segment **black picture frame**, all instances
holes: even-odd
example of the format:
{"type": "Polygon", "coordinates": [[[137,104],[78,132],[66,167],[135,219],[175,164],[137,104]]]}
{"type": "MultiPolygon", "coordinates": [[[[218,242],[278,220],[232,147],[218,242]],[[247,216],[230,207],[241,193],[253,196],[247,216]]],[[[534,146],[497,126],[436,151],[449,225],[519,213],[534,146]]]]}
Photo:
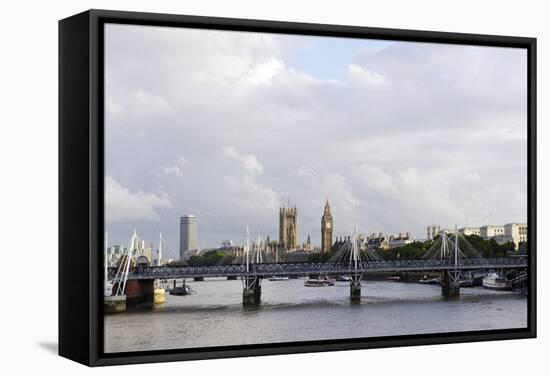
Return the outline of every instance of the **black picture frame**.
{"type": "Polygon", "coordinates": [[[466,342],[527,338],[536,338],[536,76],[536,38],[392,29],[270,21],[100,10],[90,10],[59,21],[59,355],[89,366],[99,366],[121,364],[298,353],[466,342]],[[397,336],[356,339],[285,343],[123,353],[104,353],[102,349],[103,339],[102,272],[103,212],[103,28],[104,23],[110,23],[180,27],[359,38],[522,48],[527,50],[528,82],[528,214],[529,262],[528,326],[524,329],[490,330],[485,331],[397,336]]]}

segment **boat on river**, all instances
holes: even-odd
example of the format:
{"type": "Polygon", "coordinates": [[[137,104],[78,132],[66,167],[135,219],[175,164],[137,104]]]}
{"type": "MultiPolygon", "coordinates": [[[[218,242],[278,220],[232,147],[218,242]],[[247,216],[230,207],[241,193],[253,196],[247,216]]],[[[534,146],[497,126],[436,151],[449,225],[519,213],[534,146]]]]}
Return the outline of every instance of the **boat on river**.
{"type": "Polygon", "coordinates": [[[333,286],[334,284],[333,280],[327,279],[306,279],[304,283],[305,288],[306,287],[322,287],[333,286]]]}
{"type": "Polygon", "coordinates": [[[182,285],[184,286],[174,286],[171,290],[170,288],[169,293],[170,295],[179,296],[191,295],[195,293],[195,291],[191,289],[192,288],[186,285],[182,285]]]}
{"type": "Polygon", "coordinates": [[[511,282],[506,280],[506,278],[500,276],[496,273],[491,273],[484,277],[483,280],[483,284],[484,288],[496,290],[510,290],[512,286],[511,287],[511,282]]]}
{"type": "Polygon", "coordinates": [[[426,275],[424,275],[423,278],[418,281],[419,283],[424,284],[439,284],[441,279],[440,277],[435,277],[431,278],[426,275]]]}
{"type": "Polygon", "coordinates": [[[339,275],[336,279],[337,282],[349,282],[351,281],[351,277],[346,275],[339,275]]]}
{"type": "Polygon", "coordinates": [[[459,286],[462,287],[473,287],[474,285],[474,280],[471,278],[467,277],[463,277],[461,276],[459,280],[459,286]]]}
{"type": "Polygon", "coordinates": [[[289,277],[287,276],[274,276],[269,278],[269,281],[282,281],[289,280],[289,277]]]}
{"type": "Polygon", "coordinates": [[[474,280],[473,276],[471,272],[467,272],[465,273],[461,273],[459,279],[459,283],[460,287],[473,287],[474,285],[474,280]]]}

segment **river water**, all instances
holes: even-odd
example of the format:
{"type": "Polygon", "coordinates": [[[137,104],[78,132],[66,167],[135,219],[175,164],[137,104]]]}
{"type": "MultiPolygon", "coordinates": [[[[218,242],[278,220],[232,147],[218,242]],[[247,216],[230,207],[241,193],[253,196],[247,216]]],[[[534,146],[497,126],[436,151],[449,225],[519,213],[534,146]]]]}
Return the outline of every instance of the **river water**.
{"type": "Polygon", "coordinates": [[[447,300],[441,297],[440,286],[386,281],[362,281],[362,300],[360,304],[351,304],[349,298],[349,282],[337,282],[333,287],[304,287],[304,279],[280,281],[262,281],[262,303],[256,307],[242,307],[242,285],[240,280],[208,279],[200,282],[186,282],[197,293],[193,295],[183,296],[166,295],[166,303],[147,311],[135,311],[105,316],[105,352],[138,351],[297,341],[349,338],[514,328],[525,328],[527,324],[527,299],[523,296],[512,292],[494,291],[478,287],[461,289],[461,298],[453,300],[447,300]]]}

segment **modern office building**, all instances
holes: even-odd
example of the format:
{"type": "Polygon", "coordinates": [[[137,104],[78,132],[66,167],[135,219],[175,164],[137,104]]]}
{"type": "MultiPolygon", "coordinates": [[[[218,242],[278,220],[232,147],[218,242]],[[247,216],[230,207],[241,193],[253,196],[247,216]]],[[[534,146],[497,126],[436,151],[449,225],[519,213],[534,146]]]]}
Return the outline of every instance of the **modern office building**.
{"type": "Polygon", "coordinates": [[[145,245],[145,242],[143,242],[142,249],[143,249],[142,254],[142,256],[144,256],[147,258],[148,262],[152,264],[153,260],[153,245],[151,244],[148,246],[145,245]]]}
{"type": "Polygon", "coordinates": [[[119,245],[113,245],[107,249],[107,263],[109,267],[116,267],[119,259],[120,259],[121,255],[125,253],[127,249],[119,245]]]}
{"type": "Polygon", "coordinates": [[[458,232],[465,236],[474,235],[480,236],[480,228],[478,227],[465,227],[458,229],[458,232]]]}
{"type": "Polygon", "coordinates": [[[433,240],[437,235],[440,231],[440,227],[441,226],[432,224],[427,226],[427,240],[433,240]]]}
{"type": "Polygon", "coordinates": [[[480,236],[485,239],[489,239],[495,237],[495,236],[504,235],[504,226],[494,225],[487,225],[480,227],[480,236]]]}
{"type": "Polygon", "coordinates": [[[515,243],[515,249],[518,250],[520,243],[527,242],[528,239],[527,234],[527,223],[509,223],[504,225],[504,235],[494,240],[500,243],[511,242],[515,243]]]}
{"type": "Polygon", "coordinates": [[[414,242],[415,241],[413,236],[410,232],[402,233],[395,235],[387,235],[380,232],[379,234],[373,233],[365,238],[364,237],[365,248],[372,250],[389,250],[389,249],[401,247],[414,242]]]}
{"type": "Polygon", "coordinates": [[[372,250],[387,250],[390,248],[389,245],[389,236],[385,235],[381,232],[377,234],[373,233],[366,238],[366,245],[367,249],[372,250]]]}
{"type": "Polygon", "coordinates": [[[180,260],[184,260],[184,253],[189,250],[197,250],[197,217],[194,215],[186,215],[181,217],[180,218],[180,241],[179,248],[180,260]]]}
{"type": "Polygon", "coordinates": [[[403,246],[414,242],[414,239],[411,233],[407,232],[404,236],[401,232],[397,236],[391,235],[390,234],[388,241],[388,245],[390,249],[395,248],[401,247],[403,246]]]}

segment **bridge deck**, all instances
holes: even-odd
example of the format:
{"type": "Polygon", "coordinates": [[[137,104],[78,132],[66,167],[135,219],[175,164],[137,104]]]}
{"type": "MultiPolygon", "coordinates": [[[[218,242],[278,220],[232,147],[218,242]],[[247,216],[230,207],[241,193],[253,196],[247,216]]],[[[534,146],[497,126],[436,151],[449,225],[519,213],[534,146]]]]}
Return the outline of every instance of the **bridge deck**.
{"type": "MultiPolygon", "coordinates": [[[[168,279],[177,278],[243,276],[257,276],[262,277],[319,274],[349,274],[356,271],[351,268],[349,263],[318,263],[304,262],[302,263],[264,263],[250,264],[248,273],[244,264],[235,264],[204,266],[169,266],[171,265],[139,267],[129,272],[128,279],[168,279]]],[[[404,260],[382,261],[365,261],[358,264],[357,272],[361,273],[374,272],[393,272],[432,271],[455,270],[454,260],[442,259],[430,259],[428,260],[404,260]]],[[[465,258],[460,260],[459,270],[527,268],[528,261],[526,257],[507,257],[505,258],[465,258]]],[[[116,268],[109,268],[109,277],[115,277],[116,268]]]]}

